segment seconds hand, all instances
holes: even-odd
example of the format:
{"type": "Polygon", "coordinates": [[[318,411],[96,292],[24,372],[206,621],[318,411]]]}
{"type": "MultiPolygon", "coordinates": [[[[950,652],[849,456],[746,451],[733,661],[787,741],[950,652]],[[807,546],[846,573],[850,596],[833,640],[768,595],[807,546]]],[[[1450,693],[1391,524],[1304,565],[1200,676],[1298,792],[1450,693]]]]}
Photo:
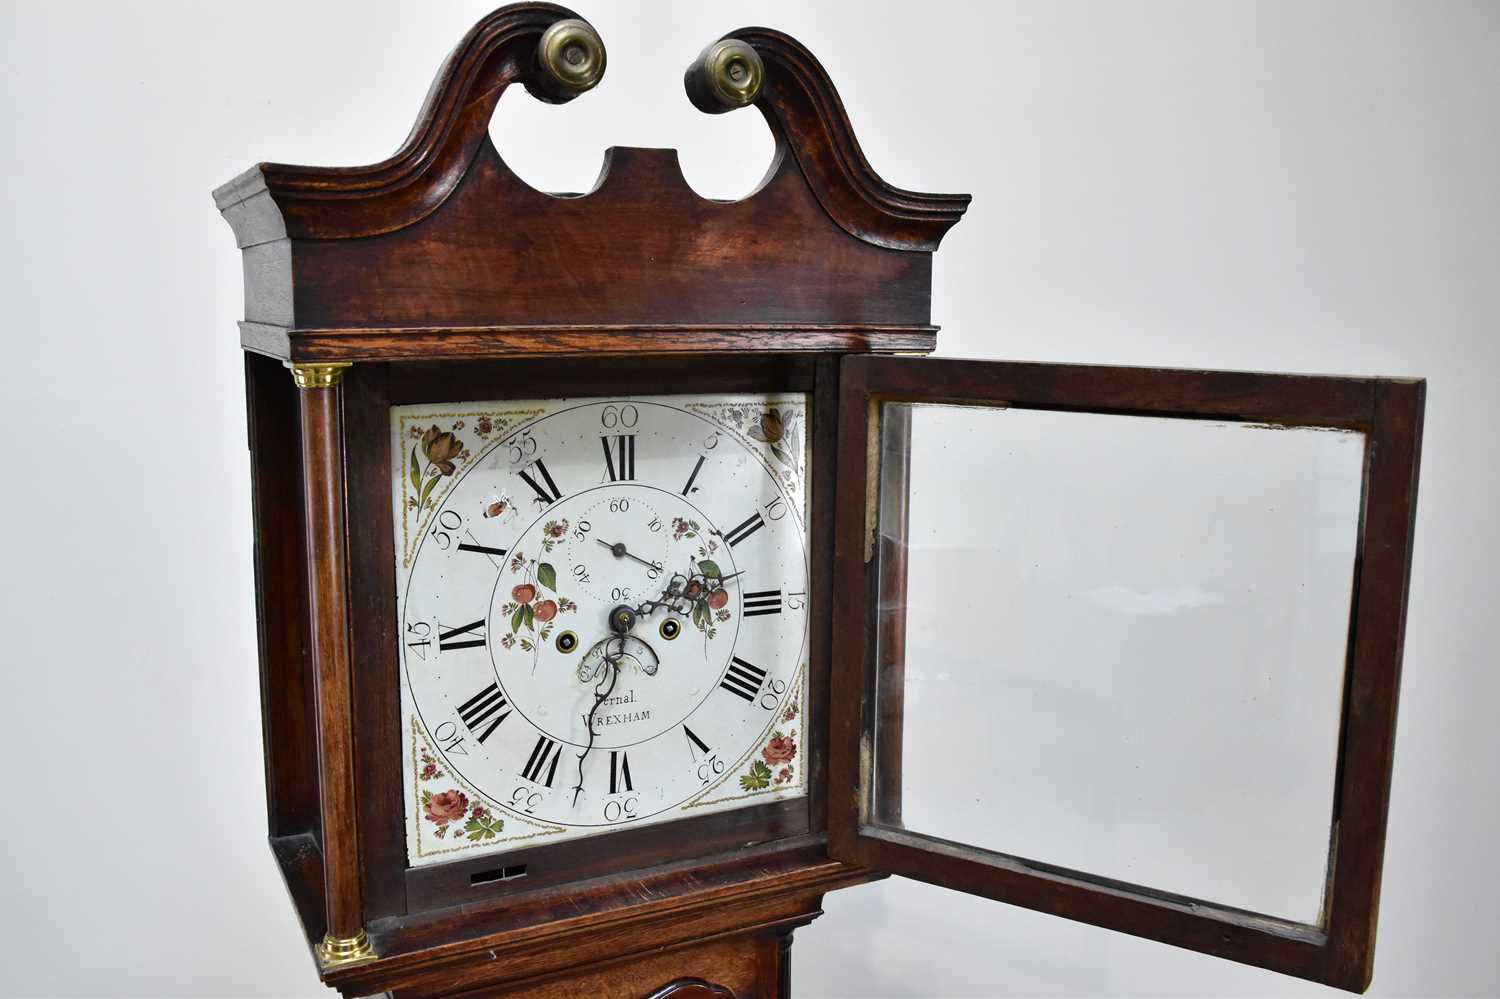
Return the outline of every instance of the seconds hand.
{"type": "Polygon", "coordinates": [[[631,559],[653,570],[660,570],[661,566],[643,559],[629,552],[627,546],[622,542],[612,544],[596,538],[596,543],[611,549],[613,555],[617,558],[623,557],[631,559]]]}

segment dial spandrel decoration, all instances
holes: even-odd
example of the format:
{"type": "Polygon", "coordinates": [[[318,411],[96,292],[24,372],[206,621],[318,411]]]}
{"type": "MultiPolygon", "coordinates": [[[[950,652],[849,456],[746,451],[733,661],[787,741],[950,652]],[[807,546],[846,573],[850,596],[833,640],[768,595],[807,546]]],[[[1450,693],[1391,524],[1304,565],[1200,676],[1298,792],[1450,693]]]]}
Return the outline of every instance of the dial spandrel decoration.
{"type": "Polygon", "coordinates": [[[405,753],[408,861],[415,866],[448,861],[460,853],[516,849],[806,794],[805,738],[808,608],[806,395],[630,397],[417,405],[392,408],[393,479],[405,753]]]}

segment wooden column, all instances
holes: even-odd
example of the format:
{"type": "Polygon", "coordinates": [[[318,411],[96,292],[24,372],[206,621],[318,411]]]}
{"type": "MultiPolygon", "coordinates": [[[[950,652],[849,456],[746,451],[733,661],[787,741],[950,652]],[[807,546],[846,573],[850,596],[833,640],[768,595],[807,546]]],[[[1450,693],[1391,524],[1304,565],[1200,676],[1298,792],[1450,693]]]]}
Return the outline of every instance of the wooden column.
{"type": "Polygon", "coordinates": [[[316,950],[323,968],[368,960],[375,956],[364,930],[354,796],[352,721],[344,496],[345,488],[339,385],[346,364],[292,364],[290,368],[299,391],[303,454],[305,526],[307,544],[313,661],[317,680],[317,748],[327,933],[316,950]]]}
{"type": "Polygon", "coordinates": [[[778,957],[778,986],[777,999],[791,999],[791,961],[790,957],[793,940],[793,931],[788,930],[779,937],[777,953],[778,957]]]}

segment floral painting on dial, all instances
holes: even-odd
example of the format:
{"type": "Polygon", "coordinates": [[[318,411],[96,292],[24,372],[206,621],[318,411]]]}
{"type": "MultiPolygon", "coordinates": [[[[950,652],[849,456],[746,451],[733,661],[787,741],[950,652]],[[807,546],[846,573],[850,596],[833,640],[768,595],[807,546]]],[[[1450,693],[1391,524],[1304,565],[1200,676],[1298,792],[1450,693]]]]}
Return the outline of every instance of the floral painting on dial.
{"type": "MultiPolygon", "coordinates": [[[[443,494],[462,470],[514,427],[536,416],[538,409],[518,409],[473,413],[430,413],[418,418],[402,417],[397,430],[399,458],[394,453],[391,460],[400,462],[399,477],[404,492],[397,505],[398,531],[402,542],[401,561],[408,566],[428,521],[441,502],[443,494]]],[[[510,503],[504,497],[493,497],[482,516],[499,517],[509,512],[510,503]]]]}
{"type": "Polygon", "coordinates": [[[793,689],[781,708],[775,713],[768,730],[758,744],[758,748],[739,764],[736,780],[721,785],[717,793],[700,800],[699,804],[709,804],[805,786],[805,763],[806,749],[803,743],[801,722],[806,709],[805,663],[793,689]]]}
{"type": "Polygon", "coordinates": [[[704,412],[717,422],[739,434],[765,456],[767,466],[784,481],[793,494],[803,493],[805,484],[801,480],[801,469],[806,467],[806,403],[799,400],[782,400],[773,405],[759,405],[744,403],[701,403],[690,406],[704,412]]]}
{"type": "Polygon", "coordinates": [[[411,837],[418,859],[510,842],[521,842],[560,833],[562,829],[542,823],[533,823],[512,814],[503,817],[481,794],[448,770],[434,750],[418,719],[412,718],[410,730],[411,761],[414,780],[413,791],[419,814],[411,837]]]}
{"type": "MultiPolygon", "coordinates": [[[[510,591],[511,600],[500,607],[500,618],[509,623],[509,629],[499,640],[502,647],[508,649],[517,646],[528,652],[535,652],[540,642],[545,642],[552,634],[554,618],[577,611],[577,602],[559,592],[556,567],[551,563],[528,557],[518,550],[510,559],[509,572],[515,580],[510,591]]],[[[545,552],[550,552],[567,528],[569,522],[563,520],[544,524],[542,545],[545,552]]]]}

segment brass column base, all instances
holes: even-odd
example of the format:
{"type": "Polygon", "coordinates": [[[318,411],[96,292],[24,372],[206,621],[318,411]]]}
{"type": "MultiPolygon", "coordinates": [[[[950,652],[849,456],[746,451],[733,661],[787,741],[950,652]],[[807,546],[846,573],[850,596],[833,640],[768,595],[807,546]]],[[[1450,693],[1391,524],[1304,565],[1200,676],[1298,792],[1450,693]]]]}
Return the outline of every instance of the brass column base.
{"type": "Polygon", "coordinates": [[[336,937],[328,934],[315,949],[320,966],[324,969],[374,960],[376,955],[364,930],[360,930],[354,937],[336,937]]]}

